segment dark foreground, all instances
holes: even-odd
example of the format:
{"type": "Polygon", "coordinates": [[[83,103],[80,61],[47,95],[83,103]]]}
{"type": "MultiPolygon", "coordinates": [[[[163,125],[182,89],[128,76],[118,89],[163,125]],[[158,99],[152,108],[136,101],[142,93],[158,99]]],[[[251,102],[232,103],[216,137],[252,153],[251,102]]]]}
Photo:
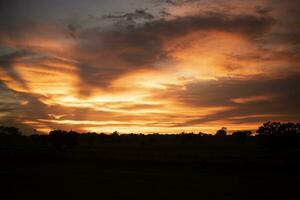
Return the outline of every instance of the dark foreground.
{"type": "Polygon", "coordinates": [[[2,199],[103,199],[269,199],[277,197],[282,197],[282,199],[289,199],[298,192],[300,179],[299,168],[281,167],[274,168],[267,165],[264,169],[254,168],[243,169],[239,168],[216,168],[186,165],[180,165],[146,164],[117,164],[60,162],[39,162],[35,163],[15,162],[1,166],[1,180],[9,190],[2,191],[8,196],[2,199]]]}
{"type": "Polygon", "coordinates": [[[299,139],[279,140],[272,141],[267,138],[258,138],[254,137],[246,138],[224,138],[189,136],[152,138],[144,136],[140,138],[133,136],[124,138],[120,137],[94,138],[81,136],[78,144],[57,147],[50,142],[49,138],[37,137],[31,137],[2,140],[0,152],[1,163],[0,167],[1,187],[1,199],[135,199],[210,199],[214,200],[221,199],[270,199],[279,197],[283,199],[296,199],[300,181],[300,147],[299,139]]]}

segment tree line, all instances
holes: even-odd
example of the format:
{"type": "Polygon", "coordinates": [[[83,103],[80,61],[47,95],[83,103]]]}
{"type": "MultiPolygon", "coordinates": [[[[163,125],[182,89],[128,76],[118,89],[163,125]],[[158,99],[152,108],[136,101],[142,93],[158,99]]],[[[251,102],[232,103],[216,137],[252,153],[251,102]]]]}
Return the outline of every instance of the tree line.
{"type": "Polygon", "coordinates": [[[207,141],[221,141],[232,140],[236,142],[240,142],[255,139],[261,139],[272,145],[279,146],[288,146],[296,143],[298,144],[300,140],[300,123],[294,123],[290,122],[286,123],[276,122],[267,122],[263,124],[254,132],[247,130],[234,131],[233,133],[229,134],[227,128],[224,127],[216,131],[215,135],[200,132],[198,133],[187,133],[183,132],[178,134],[161,134],[157,133],[149,134],[121,134],[116,131],[110,134],[99,133],[93,132],[79,133],[75,131],[55,130],[50,131],[48,135],[43,135],[33,134],[29,136],[25,136],[17,127],[10,127],[0,126],[0,138],[4,141],[14,141],[21,140],[21,138],[30,138],[39,141],[45,141],[55,146],[55,148],[59,150],[65,147],[70,147],[78,145],[81,141],[90,142],[98,141],[107,142],[116,142],[120,141],[129,143],[133,141],[143,142],[145,141],[150,142],[164,141],[168,140],[185,142],[183,141],[191,141],[193,142],[207,139],[207,141]]]}
{"type": "MultiPolygon", "coordinates": [[[[229,135],[226,127],[222,127],[221,129],[217,130],[215,134],[209,134],[201,132],[197,133],[192,132],[188,133],[182,132],[178,134],[167,134],[170,135],[194,135],[205,136],[224,137],[228,136],[233,137],[245,137],[268,136],[300,136],[300,123],[296,123],[290,122],[286,123],[278,122],[270,122],[270,121],[263,124],[254,132],[247,130],[241,130],[235,131],[229,135]]],[[[53,137],[68,136],[73,137],[78,134],[84,135],[103,136],[105,135],[110,136],[120,136],[120,133],[116,131],[110,134],[91,132],[80,133],[75,131],[57,130],[53,130],[49,132],[49,135],[53,137]]],[[[0,126],[0,136],[24,136],[22,132],[18,128],[14,127],[0,126]]],[[[146,134],[140,133],[131,133],[129,134],[121,134],[123,135],[137,135],[142,136],[146,134]]],[[[158,133],[153,133],[152,135],[165,135],[158,133]]],[[[31,134],[34,135],[39,135],[37,134],[31,134]]]]}

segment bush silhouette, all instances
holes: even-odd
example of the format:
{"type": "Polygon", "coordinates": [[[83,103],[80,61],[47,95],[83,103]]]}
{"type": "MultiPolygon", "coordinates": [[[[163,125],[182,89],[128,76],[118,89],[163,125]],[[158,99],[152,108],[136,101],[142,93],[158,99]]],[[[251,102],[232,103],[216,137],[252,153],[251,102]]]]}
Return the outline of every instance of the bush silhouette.
{"type": "Polygon", "coordinates": [[[14,127],[8,127],[0,126],[0,135],[11,136],[21,136],[21,133],[18,128],[14,127]]]}
{"type": "Polygon", "coordinates": [[[237,131],[232,133],[232,136],[236,138],[247,138],[251,136],[252,134],[252,132],[250,131],[244,130],[246,131],[237,131]]]}

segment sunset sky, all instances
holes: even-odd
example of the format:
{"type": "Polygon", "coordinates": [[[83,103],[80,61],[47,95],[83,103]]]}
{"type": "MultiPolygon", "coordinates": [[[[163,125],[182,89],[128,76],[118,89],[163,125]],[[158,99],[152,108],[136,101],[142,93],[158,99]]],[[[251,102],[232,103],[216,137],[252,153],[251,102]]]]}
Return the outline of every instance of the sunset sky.
{"type": "Polygon", "coordinates": [[[300,115],[300,0],[106,0],[2,0],[0,4],[0,125],[16,126],[26,133],[30,133],[34,129],[45,133],[53,129],[61,129],[83,131],[134,133],[176,133],[184,131],[204,132],[213,133],[222,126],[226,126],[229,130],[254,129],[265,121],[288,121],[299,122],[300,115]]]}

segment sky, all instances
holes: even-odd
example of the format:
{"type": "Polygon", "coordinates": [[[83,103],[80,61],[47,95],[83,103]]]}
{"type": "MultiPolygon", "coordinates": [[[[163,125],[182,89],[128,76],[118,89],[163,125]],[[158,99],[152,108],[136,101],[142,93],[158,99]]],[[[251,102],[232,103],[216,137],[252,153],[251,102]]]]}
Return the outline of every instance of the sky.
{"type": "Polygon", "coordinates": [[[38,132],[45,133],[54,129],[76,130],[81,132],[92,131],[109,133],[115,131],[122,133],[156,133],[203,132],[212,133],[224,126],[231,130],[247,129],[252,131],[265,121],[299,122],[300,115],[300,2],[296,0],[283,1],[279,0],[84,0],[2,0],[0,4],[0,125],[16,126],[26,133],[38,132]]]}

